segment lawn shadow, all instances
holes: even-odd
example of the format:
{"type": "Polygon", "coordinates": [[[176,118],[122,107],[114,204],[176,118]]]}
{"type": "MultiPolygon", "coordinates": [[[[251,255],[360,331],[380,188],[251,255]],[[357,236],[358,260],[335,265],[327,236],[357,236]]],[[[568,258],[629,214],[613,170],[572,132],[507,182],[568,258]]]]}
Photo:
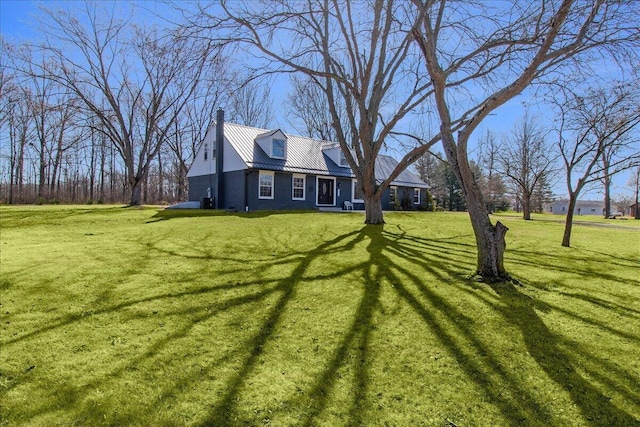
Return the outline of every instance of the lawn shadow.
{"type": "MultiPolygon", "coordinates": [[[[530,355],[548,376],[552,380],[563,388],[570,396],[587,421],[600,426],[629,426],[640,425],[640,421],[611,403],[611,397],[605,395],[588,380],[578,372],[578,368],[575,363],[575,355],[568,349],[575,348],[574,344],[551,331],[535,311],[540,307],[536,300],[519,292],[513,284],[505,282],[490,285],[506,304],[503,310],[505,317],[522,331],[522,336],[530,355]]],[[[590,376],[601,380],[608,376],[601,372],[590,371],[590,376]]],[[[627,379],[633,381],[632,377],[627,379]]]]}
{"type": "MultiPolygon", "coordinates": [[[[361,280],[362,292],[336,343],[302,396],[291,396],[284,406],[296,408],[299,424],[311,426],[324,422],[323,418],[333,411],[332,400],[346,380],[339,375],[342,368],[351,367],[353,374],[348,385],[351,392],[343,420],[345,425],[372,424],[371,392],[372,360],[377,350],[372,344],[376,317],[380,312],[382,291],[394,293],[402,304],[409,307],[452,357],[464,374],[511,425],[547,425],[553,418],[547,402],[541,402],[511,367],[505,365],[492,346],[478,336],[477,326],[465,310],[435,290],[435,284],[449,286],[469,285],[468,289],[460,289],[501,313],[506,320],[520,331],[529,354],[552,381],[565,388],[587,421],[600,425],[636,425],[638,420],[612,404],[604,395],[575,369],[576,356],[582,350],[552,332],[535,312],[558,309],[519,292],[511,283],[493,284],[491,288],[505,304],[499,305],[474,291],[483,286],[467,280],[468,266],[475,264],[475,246],[455,238],[430,239],[410,235],[400,227],[365,226],[358,230],[338,235],[307,251],[290,251],[275,259],[259,259],[263,270],[276,265],[287,265],[291,272],[276,281],[257,277],[247,282],[201,287],[197,289],[165,293],[115,304],[92,311],[92,315],[108,314],[149,302],[186,297],[209,297],[216,302],[176,309],[170,314],[188,317],[189,322],[156,340],[137,355],[116,366],[108,373],[85,384],[86,390],[104,388],[146,362],[152,363],[155,357],[187,335],[197,326],[217,315],[274,299],[261,318],[255,315],[260,327],[244,338],[239,337],[235,347],[197,371],[182,370],[170,390],[164,389],[150,407],[161,407],[165,395],[177,395],[197,384],[205,373],[215,372],[222,364],[233,364],[233,373],[223,380],[220,393],[213,396],[194,424],[204,426],[253,425],[259,423],[257,417],[249,418],[242,412],[248,380],[259,369],[270,343],[275,342],[285,314],[295,300],[297,293],[307,280],[325,280],[355,273],[361,280]],[[365,245],[367,254],[365,260],[328,272],[310,273],[311,265],[330,255],[338,255],[353,250],[356,245],[365,245]],[[230,290],[245,291],[240,295],[228,296],[222,292],[230,290]],[[412,260],[410,266],[398,260],[412,260]]],[[[148,420],[127,418],[127,414],[94,414],[95,408],[87,407],[78,422],[87,424],[103,415],[109,424],[145,424],[148,420]]],[[[85,316],[78,314],[61,318],[35,331],[9,340],[6,344],[13,344],[80,321],[85,316]]],[[[161,251],[168,257],[182,256],[207,261],[213,257],[207,251],[194,249],[192,254],[163,248],[154,242],[146,242],[145,251],[161,251]]],[[[606,371],[614,372],[617,378],[626,374],[607,361],[599,361],[603,368],[590,371],[591,376],[605,383],[606,371]]],[[[67,407],[82,405],[83,394],[76,391],[67,398],[67,407]]],[[[59,403],[33,410],[33,416],[61,409],[59,403]]],[[[637,398],[637,393],[630,389],[623,392],[632,400],[637,398]]],[[[242,261],[229,254],[228,261],[241,266],[242,261]]],[[[203,211],[202,216],[228,215],[203,211]]],[[[619,381],[610,380],[609,385],[621,385],[619,381]]],[[[142,317],[149,314],[139,313],[131,318],[142,317]]],[[[278,413],[281,409],[274,407],[268,410],[278,413]]],[[[425,357],[424,363],[434,363],[425,357]]]]}
{"type": "Polygon", "coordinates": [[[221,398],[214,404],[208,415],[199,425],[203,426],[222,425],[226,426],[244,424],[235,420],[236,406],[240,398],[240,392],[251,372],[255,369],[263,350],[274,334],[289,303],[295,295],[296,288],[300,283],[311,263],[319,257],[324,256],[331,252],[351,250],[361,238],[357,232],[350,232],[336,237],[307,252],[297,261],[297,265],[289,276],[281,280],[276,288],[280,293],[279,299],[259,330],[245,345],[246,352],[242,363],[226,386],[226,390],[221,398]]]}
{"type": "Polygon", "coordinates": [[[206,209],[163,209],[156,212],[147,223],[152,223],[174,219],[185,218],[208,217],[234,217],[246,219],[257,219],[275,216],[297,214],[318,214],[318,210],[299,210],[293,211],[263,210],[251,211],[247,212],[240,210],[206,209]]]}

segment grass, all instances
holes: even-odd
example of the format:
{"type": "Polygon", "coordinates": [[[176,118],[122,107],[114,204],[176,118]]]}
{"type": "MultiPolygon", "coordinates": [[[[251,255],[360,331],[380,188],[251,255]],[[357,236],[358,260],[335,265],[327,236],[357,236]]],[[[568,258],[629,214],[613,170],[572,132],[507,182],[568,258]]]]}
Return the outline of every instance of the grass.
{"type": "Polygon", "coordinates": [[[546,215],[528,223],[510,215],[498,218],[508,226],[506,266],[522,283],[487,285],[470,280],[476,257],[472,233],[466,213],[389,213],[384,227],[365,227],[360,213],[269,213],[231,214],[203,211],[168,211],[111,207],[1,207],[0,425],[68,425],[241,426],[252,425],[525,426],[640,425],[640,274],[640,226],[628,220],[623,228],[575,226],[571,248],[560,247],[563,224],[546,215]]]}

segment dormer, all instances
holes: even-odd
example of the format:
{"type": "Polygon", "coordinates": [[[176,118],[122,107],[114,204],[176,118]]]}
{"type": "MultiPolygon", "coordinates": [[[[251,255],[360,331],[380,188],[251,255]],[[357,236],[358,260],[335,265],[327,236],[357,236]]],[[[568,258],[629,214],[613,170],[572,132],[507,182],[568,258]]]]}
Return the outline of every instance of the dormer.
{"type": "Polygon", "coordinates": [[[349,168],[348,162],[345,156],[340,147],[339,143],[331,143],[329,144],[325,144],[322,149],[325,154],[337,165],[345,168],[349,168]]]}
{"type": "Polygon", "coordinates": [[[261,134],[256,137],[255,141],[270,158],[275,159],[287,160],[287,137],[280,129],[261,134]]]}

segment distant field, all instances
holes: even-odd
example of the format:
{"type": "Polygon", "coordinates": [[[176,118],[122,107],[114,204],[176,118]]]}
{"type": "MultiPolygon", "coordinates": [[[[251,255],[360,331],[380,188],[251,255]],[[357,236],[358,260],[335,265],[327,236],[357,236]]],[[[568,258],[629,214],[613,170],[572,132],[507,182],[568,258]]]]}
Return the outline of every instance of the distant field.
{"type": "Polygon", "coordinates": [[[560,247],[564,218],[542,214],[527,223],[514,214],[496,217],[508,226],[506,267],[522,284],[488,285],[472,281],[476,252],[468,216],[456,213],[389,213],[384,227],[364,226],[362,213],[269,213],[231,214],[208,211],[169,211],[101,206],[0,207],[0,425],[283,426],[293,425],[458,426],[631,426],[640,424],[640,221],[577,218],[591,223],[574,225],[571,249],[560,247]]]}

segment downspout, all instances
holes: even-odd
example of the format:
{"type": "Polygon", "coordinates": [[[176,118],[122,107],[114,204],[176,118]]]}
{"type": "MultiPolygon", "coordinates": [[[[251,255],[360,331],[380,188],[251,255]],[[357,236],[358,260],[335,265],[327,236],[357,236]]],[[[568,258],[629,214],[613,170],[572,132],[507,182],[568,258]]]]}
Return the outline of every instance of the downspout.
{"type": "Polygon", "coordinates": [[[245,212],[249,212],[248,199],[248,177],[251,172],[251,169],[246,169],[244,173],[244,200],[245,212]]]}
{"type": "Polygon", "coordinates": [[[220,107],[217,111],[216,128],[216,192],[215,207],[221,210],[224,206],[224,185],[223,178],[224,134],[224,112],[220,107]]]}

